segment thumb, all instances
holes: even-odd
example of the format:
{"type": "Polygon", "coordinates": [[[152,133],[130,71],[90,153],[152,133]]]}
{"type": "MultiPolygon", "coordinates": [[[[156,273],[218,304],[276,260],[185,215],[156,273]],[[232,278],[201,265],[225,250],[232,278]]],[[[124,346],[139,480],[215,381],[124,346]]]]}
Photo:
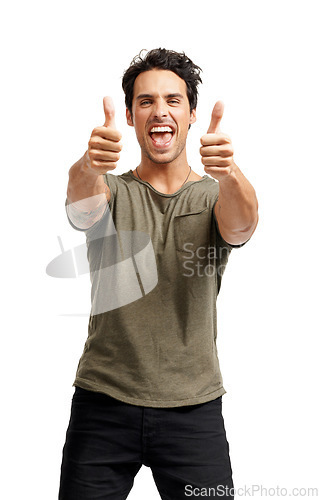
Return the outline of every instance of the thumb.
{"type": "Polygon", "coordinates": [[[219,124],[223,116],[224,109],[224,105],[222,101],[217,101],[215,105],[214,106],[211,117],[211,120],[207,133],[213,133],[220,132],[219,124]]]}
{"type": "Polygon", "coordinates": [[[105,121],[104,126],[109,126],[113,128],[116,128],[115,121],[115,110],[112,98],[108,96],[107,96],[103,98],[103,104],[105,117],[105,121]]]}

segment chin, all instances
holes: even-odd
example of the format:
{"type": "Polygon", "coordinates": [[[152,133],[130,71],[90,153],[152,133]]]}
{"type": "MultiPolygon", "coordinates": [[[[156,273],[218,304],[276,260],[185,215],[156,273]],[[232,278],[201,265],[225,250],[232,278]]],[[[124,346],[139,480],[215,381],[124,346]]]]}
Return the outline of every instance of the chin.
{"type": "Polygon", "coordinates": [[[178,156],[179,155],[173,155],[168,153],[164,153],[163,151],[163,153],[155,155],[148,153],[146,155],[150,161],[151,160],[153,163],[158,164],[168,164],[173,162],[178,156]]]}
{"type": "Polygon", "coordinates": [[[184,147],[176,149],[169,151],[158,151],[154,152],[154,151],[144,147],[140,149],[142,150],[142,153],[145,156],[154,163],[157,164],[167,164],[171,163],[179,157],[182,153],[185,147],[185,144],[184,147]]]}

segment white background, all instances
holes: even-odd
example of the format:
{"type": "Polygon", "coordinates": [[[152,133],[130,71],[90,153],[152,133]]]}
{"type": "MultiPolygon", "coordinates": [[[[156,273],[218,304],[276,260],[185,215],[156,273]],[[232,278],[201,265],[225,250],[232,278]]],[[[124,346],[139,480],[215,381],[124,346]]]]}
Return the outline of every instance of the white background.
{"type": "MultiPolygon", "coordinates": [[[[61,237],[65,250],[84,242],[84,235],[73,230],[67,223],[64,208],[69,167],[84,153],[93,127],[103,124],[102,96],[112,95],[116,108],[116,123],[123,135],[124,149],[116,173],[122,173],[139,164],[139,150],[133,130],[126,125],[121,77],[133,57],[142,49],[162,47],[184,52],[203,69],[196,124],[191,127],[187,149],[189,162],[198,174],[205,175],[198,152],[200,136],[206,132],[214,103],[220,98],[226,103],[221,129],[232,137],[236,162],[258,192],[260,223],[251,241],[243,248],[232,252],[218,301],[218,349],[226,393],[222,402],[236,488],[262,485],[266,488],[318,487],[318,269],[318,211],[317,194],[318,172],[318,30],[317,1],[275,1],[141,2],[76,1],[52,2],[11,2],[1,9],[1,169],[2,285],[1,344],[1,444],[2,464],[1,497],[7,499],[57,500],[61,455],[68,421],[76,367],[86,339],[90,296],[88,275],[76,280],[55,280],[44,273],[48,262],[60,253],[57,236],[61,237]]],[[[136,478],[129,499],[159,498],[150,470],[143,466],[136,478]]]]}

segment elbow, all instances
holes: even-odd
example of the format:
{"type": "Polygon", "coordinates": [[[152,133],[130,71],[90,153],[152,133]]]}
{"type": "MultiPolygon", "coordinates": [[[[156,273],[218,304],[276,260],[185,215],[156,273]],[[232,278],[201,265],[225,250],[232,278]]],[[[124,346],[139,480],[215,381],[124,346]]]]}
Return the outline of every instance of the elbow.
{"type": "Polygon", "coordinates": [[[222,237],[229,243],[233,245],[240,245],[244,243],[249,240],[255,231],[258,224],[259,217],[256,211],[255,217],[251,219],[251,221],[243,227],[238,228],[226,231],[222,229],[221,233],[222,237]]]}

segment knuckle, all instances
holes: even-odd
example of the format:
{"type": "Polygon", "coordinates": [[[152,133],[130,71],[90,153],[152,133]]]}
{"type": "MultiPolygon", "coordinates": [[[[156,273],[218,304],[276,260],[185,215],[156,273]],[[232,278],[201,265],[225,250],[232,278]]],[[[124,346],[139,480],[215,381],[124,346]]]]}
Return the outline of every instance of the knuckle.
{"type": "Polygon", "coordinates": [[[222,150],[221,148],[220,154],[222,158],[226,158],[229,154],[228,148],[223,148],[222,150]]]}
{"type": "Polygon", "coordinates": [[[111,151],[110,150],[106,156],[105,154],[105,159],[107,162],[111,162],[115,161],[117,153],[115,153],[111,151]]]}
{"type": "Polygon", "coordinates": [[[204,146],[206,142],[206,139],[207,135],[203,135],[200,140],[201,144],[204,146]]]}
{"type": "Polygon", "coordinates": [[[233,154],[233,148],[230,144],[226,144],[228,145],[224,148],[224,155],[225,157],[230,156],[234,155],[233,154]]]}

